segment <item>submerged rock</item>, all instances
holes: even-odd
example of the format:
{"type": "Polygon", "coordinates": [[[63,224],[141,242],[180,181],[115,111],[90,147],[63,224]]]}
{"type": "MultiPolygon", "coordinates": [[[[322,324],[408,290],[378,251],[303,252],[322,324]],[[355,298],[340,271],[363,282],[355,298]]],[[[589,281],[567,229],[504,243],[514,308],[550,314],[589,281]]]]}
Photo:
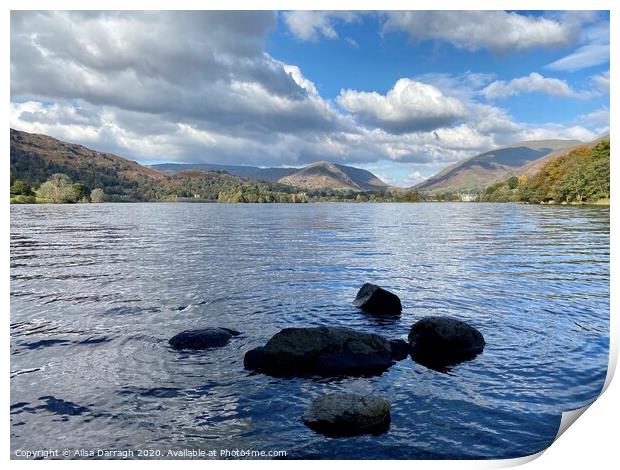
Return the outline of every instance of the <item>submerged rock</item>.
{"type": "Polygon", "coordinates": [[[316,431],[331,437],[367,434],[379,434],[388,430],[390,422],[390,402],[375,395],[361,395],[349,393],[331,393],[314,399],[302,418],[304,424],[316,431]]]}
{"type": "Polygon", "coordinates": [[[462,321],[451,318],[430,316],[420,320],[413,325],[408,337],[413,359],[422,364],[434,368],[440,369],[444,366],[454,364],[474,358],[483,351],[485,344],[483,336],[478,330],[462,321]]]}
{"type": "Polygon", "coordinates": [[[376,285],[369,283],[365,283],[358,292],[353,304],[368,313],[376,314],[395,315],[399,315],[402,310],[401,302],[398,296],[376,285]]]}
{"type": "Polygon", "coordinates": [[[334,375],[361,375],[381,373],[390,367],[396,358],[402,356],[401,344],[393,344],[382,336],[358,331],[343,327],[311,327],[309,328],[286,328],[272,337],[265,346],[254,349],[245,354],[244,363],[246,369],[260,371],[271,375],[284,376],[301,376],[314,374],[327,376],[334,375]]]}
{"type": "Polygon", "coordinates": [[[233,336],[237,336],[241,333],[232,329],[217,327],[212,327],[201,329],[184,331],[176,335],[169,340],[169,344],[175,349],[187,349],[198,350],[225,346],[233,336]]]}

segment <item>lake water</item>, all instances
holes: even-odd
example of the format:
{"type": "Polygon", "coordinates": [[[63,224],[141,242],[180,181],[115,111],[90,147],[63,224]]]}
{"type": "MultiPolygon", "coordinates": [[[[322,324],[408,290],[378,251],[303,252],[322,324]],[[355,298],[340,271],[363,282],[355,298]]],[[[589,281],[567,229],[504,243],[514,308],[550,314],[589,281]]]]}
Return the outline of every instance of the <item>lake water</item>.
{"type": "Polygon", "coordinates": [[[186,449],[287,451],[289,458],[370,458],[374,459],[497,458],[527,455],[547,447],[556,435],[562,411],[583,406],[597,398],[606,377],[609,341],[609,208],[450,203],[392,204],[324,204],[296,205],[128,204],[11,206],[11,453],[21,449],[151,450],[155,453],[186,449]],[[407,358],[379,377],[326,379],[276,378],[244,371],[243,353],[266,342],[274,333],[287,326],[341,325],[405,340],[412,323],[427,315],[447,315],[466,320],[483,332],[487,345],[482,355],[440,374],[407,358]],[[379,436],[328,439],[306,428],[299,419],[313,397],[333,390],[380,394],[393,402],[391,430],[379,436]],[[171,350],[166,341],[180,330],[220,325],[244,332],[223,348],[191,354],[171,350]],[[382,319],[363,313],[350,305],[358,289],[369,280],[400,295],[404,310],[399,319],[382,319]]]}

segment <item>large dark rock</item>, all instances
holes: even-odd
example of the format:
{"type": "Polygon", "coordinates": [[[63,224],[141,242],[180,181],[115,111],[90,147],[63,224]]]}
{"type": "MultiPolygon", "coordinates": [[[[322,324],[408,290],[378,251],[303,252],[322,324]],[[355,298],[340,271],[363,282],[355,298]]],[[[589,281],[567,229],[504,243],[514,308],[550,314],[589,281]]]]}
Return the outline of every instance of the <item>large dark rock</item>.
{"type": "Polygon", "coordinates": [[[246,369],[260,371],[275,376],[340,375],[370,375],[383,372],[391,366],[396,358],[402,356],[401,345],[396,345],[379,335],[356,331],[345,327],[312,327],[310,328],[286,328],[272,337],[265,346],[254,349],[245,354],[244,363],[246,369]]]}
{"type": "Polygon", "coordinates": [[[369,283],[365,283],[358,292],[353,304],[368,313],[382,315],[399,315],[402,310],[401,302],[398,296],[376,285],[369,283]]]}
{"type": "Polygon", "coordinates": [[[184,331],[176,335],[169,340],[169,344],[175,349],[185,349],[198,350],[225,346],[229,341],[231,337],[239,335],[239,332],[228,328],[211,327],[202,329],[184,331]]]}
{"type": "Polygon", "coordinates": [[[348,393],[331,393],[314,399],[302,418],[304,424],[316,431],[331,437],[367,434],[379,434],[388,430],[390,422],[390,402],[374,395],[360,395],[348,393]]]}
{"type": "Polygon", "coordinates": [[[408,337],[411,348],[411,353],[414,360],[432,368],[438,368],[472,359],[483,351],[485,344],[483,336],[478,330],[462,321],[451,318],[431,316],[420,320],[413,325],[408,337]]]}

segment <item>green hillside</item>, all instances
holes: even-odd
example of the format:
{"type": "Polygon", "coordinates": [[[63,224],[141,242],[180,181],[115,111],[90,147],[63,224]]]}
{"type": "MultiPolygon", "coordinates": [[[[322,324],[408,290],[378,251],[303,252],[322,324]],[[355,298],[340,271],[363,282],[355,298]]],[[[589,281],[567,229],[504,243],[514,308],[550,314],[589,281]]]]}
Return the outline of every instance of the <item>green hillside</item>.
{"type": "Polygon", "coordinates": [[[593,146],[580,146],[549,161],[535,174],[529,178],[522,176],[518,177],[514,176],[503,181],[490,186],[478,196],[480,201],[501,202],[552,203],[608,203],[610,196],[610,141],[608,137],[600,141],[593,146]]]}

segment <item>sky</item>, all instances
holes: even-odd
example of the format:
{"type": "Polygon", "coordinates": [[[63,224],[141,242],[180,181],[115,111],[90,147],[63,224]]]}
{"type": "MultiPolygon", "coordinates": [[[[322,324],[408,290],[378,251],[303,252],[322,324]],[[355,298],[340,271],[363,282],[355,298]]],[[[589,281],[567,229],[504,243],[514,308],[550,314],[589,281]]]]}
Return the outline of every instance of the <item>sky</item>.
{"type": "Polygon", "coordinates": [[[572,139],[587,141],[609,132],[609,13],[604,11],[481,11],[321,12],[317,11],[189,12],[82,12],[12,11],[11,16],[11,128],[40,133],[146,163],[170,162],[236,164],[262,166],[301,166],[320,159],[368,169],[392,185],[413,186],[460,159],[523,140],[572,139]]]}

